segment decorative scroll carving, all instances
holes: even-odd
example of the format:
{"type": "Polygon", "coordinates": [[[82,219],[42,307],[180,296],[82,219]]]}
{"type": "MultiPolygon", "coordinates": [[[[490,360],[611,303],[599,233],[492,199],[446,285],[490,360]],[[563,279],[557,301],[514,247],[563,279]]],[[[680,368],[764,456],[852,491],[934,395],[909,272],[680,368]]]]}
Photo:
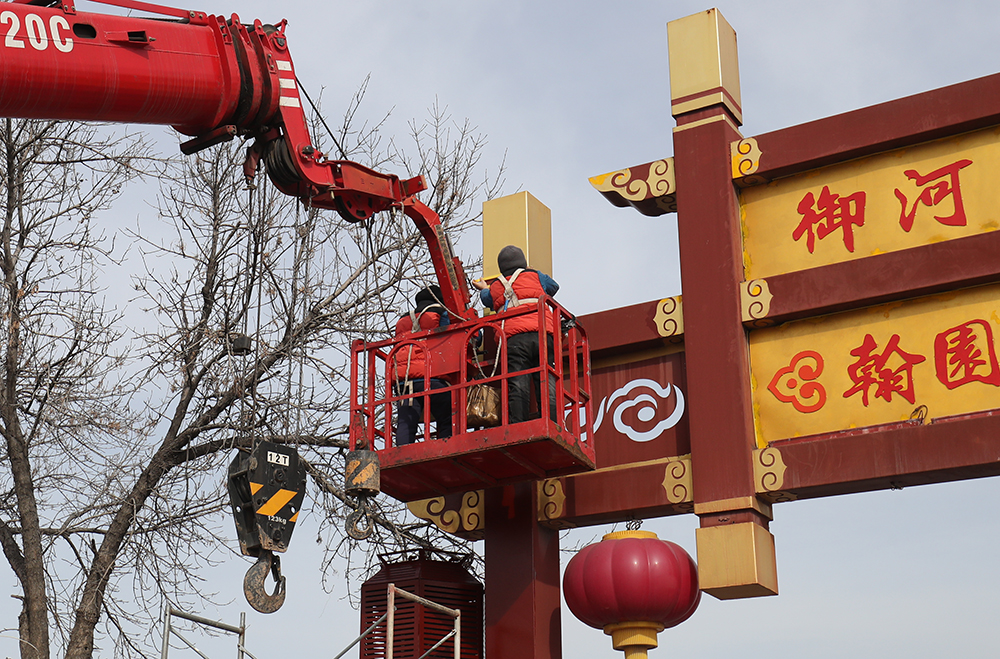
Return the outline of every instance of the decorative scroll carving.
{"type": "Polygon", "coordinates": [[[693,512],[693,484],[690,454],[671,459],[667,463],[665,467],[665,475],[662,485],[665,491],[667,500],[681,511],[688,512],[693,512]]]}
{"type": "Polygon", "coordinates": [[[763,499],[771,503],[796,500],[796,496],[792,493],[781,491],[784,484],[784,475],[786,468],[779,449],[772,447],[755,450],[753,463],[756,493],[763,499]]]}
{"type": "Polygon", "coordinates": [[[631,206],[646,216],[657,216],[676,211],[676,185],[673,158],[667,158],[617,171],[592,177],[589,183],[615,206],[621,207],[631,206]]]}
{"type": "Polygon", "coordinates": [[[666,338],[679,336],[683,334],[684,330],[682,300],[681,296],[666,298],[659,301],[653,320],[657,331],[660,336],[666,338]]]}
{"type": "Polygon", "coordinates": [[[539,522],[551,528],[560,529],[573,528],[574,524],[560,518],[566,514],[566,498],[563,480],[558,478],[541,480],[537,482],[538,492],[538,503],[537,518],[539,522]]]}
{"type": "Polygon", "coordinates": [[[735,182],[742,187],[747,187],[767,182],[762,176],[753,176],[759,170],[762,153],[755,138],[749,137],[731,143],[732,176],[735,182]]]}
{"type": "Polygon", "coordinates": [[[742,317],[743,322],[755,327],[763,327],[772,324],[766,318],[770,311],[770,305],[773,297],[764,278],[741,283],[741,295],[742,317]]]}
{"type": "Polygon", "coordinates": [[[462,506],[460,510],[460,514],[463,533],[462,537],[472,540],[478,540],[484,537],[485,522],[484,505],[484,490],[476,490],[464,494],[462,498],[462,506]]]}
{"type": "Polygon", "coordinates": [[[470,540],[482,539],[484,535],[484,501],[482,489],[465,493],[459,496],[439,497],[411,502],[407,504],[408,509],[418,518],[430,521],[443,531],[470,540]]]}

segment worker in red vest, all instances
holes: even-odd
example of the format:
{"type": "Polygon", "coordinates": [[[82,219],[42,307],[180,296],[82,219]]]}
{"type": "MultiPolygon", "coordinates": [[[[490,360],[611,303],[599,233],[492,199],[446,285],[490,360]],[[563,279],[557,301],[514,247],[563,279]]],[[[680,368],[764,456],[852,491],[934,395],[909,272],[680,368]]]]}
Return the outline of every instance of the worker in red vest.
{"type": "MultiPolygon", "coordinates": [[[[417,425],[422,422],[425,402],[429,398],[431,415],[435,422],[438,439],[452,436],[451,420],[452,416],[451,396],[448,391],[426,396],[412,396],[397,403],[397,424],[395,445],[399,446],[413,443],[416,438],[417,425]]],[[[415,296],[415,308],[400,318],[396,324],[396,339],[405,339],[408,335],[450,324],[447,311],[441,303],[441,290],[435,285],[420,290],[415,296]]],[[[412,345],[403,345],[393,356],[396,380],[393,386],[397,395],[424,393],[427,355],[423,348],[412,345]]],[[[428,383],[431,390],[445,388],[450,384],[442,379],[430,377],[428,383]]]]}
{"type": "MultiPolygon", "coordinates": [[[[522,249],[509,244],[498,253],[497,261],[501,275],[489,286],[479,279],[472,283],[480,290],[480,298],[485,306],[499,312],[513,307],[536,304],[543,295],[554,296],[560,286],[548,275],[529,268],[522,249]]],[[[540,345],[539,340],[538,313],[531,313],[504,320],[503,331],[507,346],[507,366],[510,373],[539,366],[540,345]]],[[[509,417],[511,423],[528,420],[531,388],[540,393],[540,379],[538,373],[508,377],[509,417]]],[[[550,374],[549,383],[549,402],[551,417],[556,420],[555,379],[550,374]]],[[[553,344],[550,338],[546,343],[549,363],[553,361],[553,344]]],[[[546,327],[546,333],[551,334],[554,328],[546,327]]]]}

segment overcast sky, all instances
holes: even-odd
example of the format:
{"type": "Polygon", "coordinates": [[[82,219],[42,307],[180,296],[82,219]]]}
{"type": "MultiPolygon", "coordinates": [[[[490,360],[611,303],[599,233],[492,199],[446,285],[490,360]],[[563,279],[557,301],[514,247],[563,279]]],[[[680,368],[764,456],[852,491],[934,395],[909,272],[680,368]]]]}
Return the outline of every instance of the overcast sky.
{"type": "MultiPolygon", "coordinates": [[[[284,2],[206,0],[190,8],[272,22],[287,17],[289,46],[302,84],[314,96],[324,89],[324,106],[333,122],[368,73],[372,77],[363,112],[374,119],[394,108],[390,130],[405,133],[407,119],[423,117],[435,100],[448,107],[456,119],[470,118],[490,140],[483,162],[491,169],[507,154],[506,191],[527,190],[553,210],[554,277],[563,285],[558,298],[575,313],[586,313],[680,294],[675,217],[647,218],[630,209],[615,209],[590,187],[587,177],[672,155],[666,23],[712,6],[693,1],[469,0],[284,2]]],[[[699,611],[680,627],[663,632],[652,658],[901,656],[923,658],[996,656],[996,591],[1000,586],[996,549],[1000,542],[996,479],[776,505],[772,531],[776,539],[780,596],[723,603],[706,596],[699,611]]],[[[721,12],[738,33],[746,137],[1000,71],[997,41],[999,2],[847,0],[836,2],[757,0],[721,4],[721,12]]],[[[286,607],[268,618],[250,611],[248,647],[260,659],[283,656],[332,657],[357,634],[358,613],[345,602],[346,585],[331,575],[332,595],[320,590],[316,553],[307,520],[282,563],[289,580],[286,607]]],[[[565,658],[615,657],[609,637],[581,625],[563,608],[565,658]]],[[[235,622],[247,607],[238,594],[246,564],[234,558],[232,568],[209,573],[210,587],[233,594],[233,606],[198,613],[235,622]]],[[[648,522],[645,527],[695,553],[693,516],[648,522]]],[[[565,544],[589,541],[610,528],[575,530],[565,544]]],[[[16,610],[4,601],[2,627],[16,627],[16,610]]],[[[0,653],[14,657],[16,642],[0,636],[0,653]]],[[[480,249],[474,239],[460,244],[465,256],[480,249]]],[[[0,581],[17,592],[6,569],[0,581]]],[[[77,9],[91,12],[97,5],[81,2],[77,9]]]]}

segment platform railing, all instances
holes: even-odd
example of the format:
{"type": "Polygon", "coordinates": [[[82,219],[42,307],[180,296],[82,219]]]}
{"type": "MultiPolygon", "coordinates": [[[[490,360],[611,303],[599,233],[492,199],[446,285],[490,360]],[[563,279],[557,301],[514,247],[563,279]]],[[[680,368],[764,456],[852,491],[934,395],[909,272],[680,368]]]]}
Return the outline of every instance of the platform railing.
{"type": "Polygon", "coordinates": [[[172,624],[172,618],[176,617],[184,619],[202,626],[211,628],[237,635],[237,642],[238,658],[243,659],[244,655],[256,659],[253,654],[246,650],[244,643],[246,627],[245,620],[245,613],[241,612],[240,623],[238,627],[224,622],[213,620],[177,609],[167,604],[164,612],[163,621],[163,638],[161,652],[161,659],[167,659],[170,646],[170,640],[172,636],[176,637],[203,659],[209,659],[203,652],[196,647],[194,643],[181,634],[172,624]]]}
{"type": "Polygon", "coordinates": [[[511,310],[470,321],[376,342],[354,342],[352,358],[352,415],[362,415],[366,437],[352,437],[352,447],[365,440],[374,450],[394,447],[393,416],[396,406],[403,401],[421,399],[423,403],[421,440],[432,440],[430,395],[447,394],[452,401],[452,434],[456,435],[474,430],[468,427],[467,404],[470,386],[485,384],[495,388],[500,398],[500,425],[510,424],[508,381],[515,376],[537,376],[539,383],[537,402],[539,415],[577,437],[590,437],[590,360],[589,347],[584,329],[576,325],[575,317],[550,297],[542,297],[537,304],[519,306],[511,310]],[[505,325],[529,314],[538,314],[537,327],[545,327],[545,340],[539,340],[538,366],[510,373],[507,364],[507,339],[505,325]],[[424,361],[423,391],[416,393],[394,390],[397,363],[405,365],[408,354],[424,361]],[[556,419],[547,410],[551,387],[555,387],[556,419]],[[446,387],[430,390],[431,378],[446,381],[446,387]],[[550,342],[554,358],[550,360],[547,353],[550,342]]]}

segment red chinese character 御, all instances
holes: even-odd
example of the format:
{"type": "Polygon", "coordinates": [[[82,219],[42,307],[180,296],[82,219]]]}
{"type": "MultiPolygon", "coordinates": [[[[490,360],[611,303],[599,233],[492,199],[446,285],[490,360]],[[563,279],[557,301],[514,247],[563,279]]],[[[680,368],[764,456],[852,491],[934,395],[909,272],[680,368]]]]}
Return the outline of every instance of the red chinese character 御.
{"type": "Polygon", "coordinates": [[[854,385],[843,394],[845,398],[861,392],[863,405],[867,407],[869,403],[869,391],[873,385],[875,389],[874,396],[883,398],[887,402],[891,402],[893,394],[898,394],[912,404],[915,402],[912,370],[913,366],[926,360],[925,356],[908,353],[899,348],[900,335],[893,335],[881,353],[875,352],[879,346],[871,334],[866,334],[863,344],[849,353],[858,359],[848,367],[848,373],[854,385]],[[892,359],[894,355],[899,359],[892,359]]]}
{"type": "Polygon", "coordinates": [[[935,220],[946,226],[966,226],[967,222],[960,189],[959,170],[973,164],[971,160],[963,159],[922,176],[915,170],[907,170],[903,173],[919,186],[924,186],[934,181],[938,182],[923,188],[914,200],[908,212],[907,209],[908,198],[898,189],[895,190],[895,195],[901,204],[900,226],[907,232],[911,230],[918,207],[922,204],[929,207],[935,207],[950,196],[954,205],[953,213],[949,216],[935,216],[935,220]]]}
{"type": "Polygon", "coordinates": [[[843,243],[849,252],[854,252],[854,226],[863,226],[866,195],[863,190],[845,197],[830,192],[829,187],[824,185],[817,201],[812,192],[808,192],[798,204],[797,211],[803,218],[791,235],[796,242],[805,234],[807,248],[810,253],[814,252],[816,238],[821,240],[838,229],[843,230],[843,243]]]}
{"type": "Polygon", "coordinates": [[[936,373],[939,381],[950,390],[965,384],[976,381],[1000,387],[1000,371],[994,346],[991,326],[986,320],[975,319],[936,335],[935,343],[935,359],[936,373]]]}

